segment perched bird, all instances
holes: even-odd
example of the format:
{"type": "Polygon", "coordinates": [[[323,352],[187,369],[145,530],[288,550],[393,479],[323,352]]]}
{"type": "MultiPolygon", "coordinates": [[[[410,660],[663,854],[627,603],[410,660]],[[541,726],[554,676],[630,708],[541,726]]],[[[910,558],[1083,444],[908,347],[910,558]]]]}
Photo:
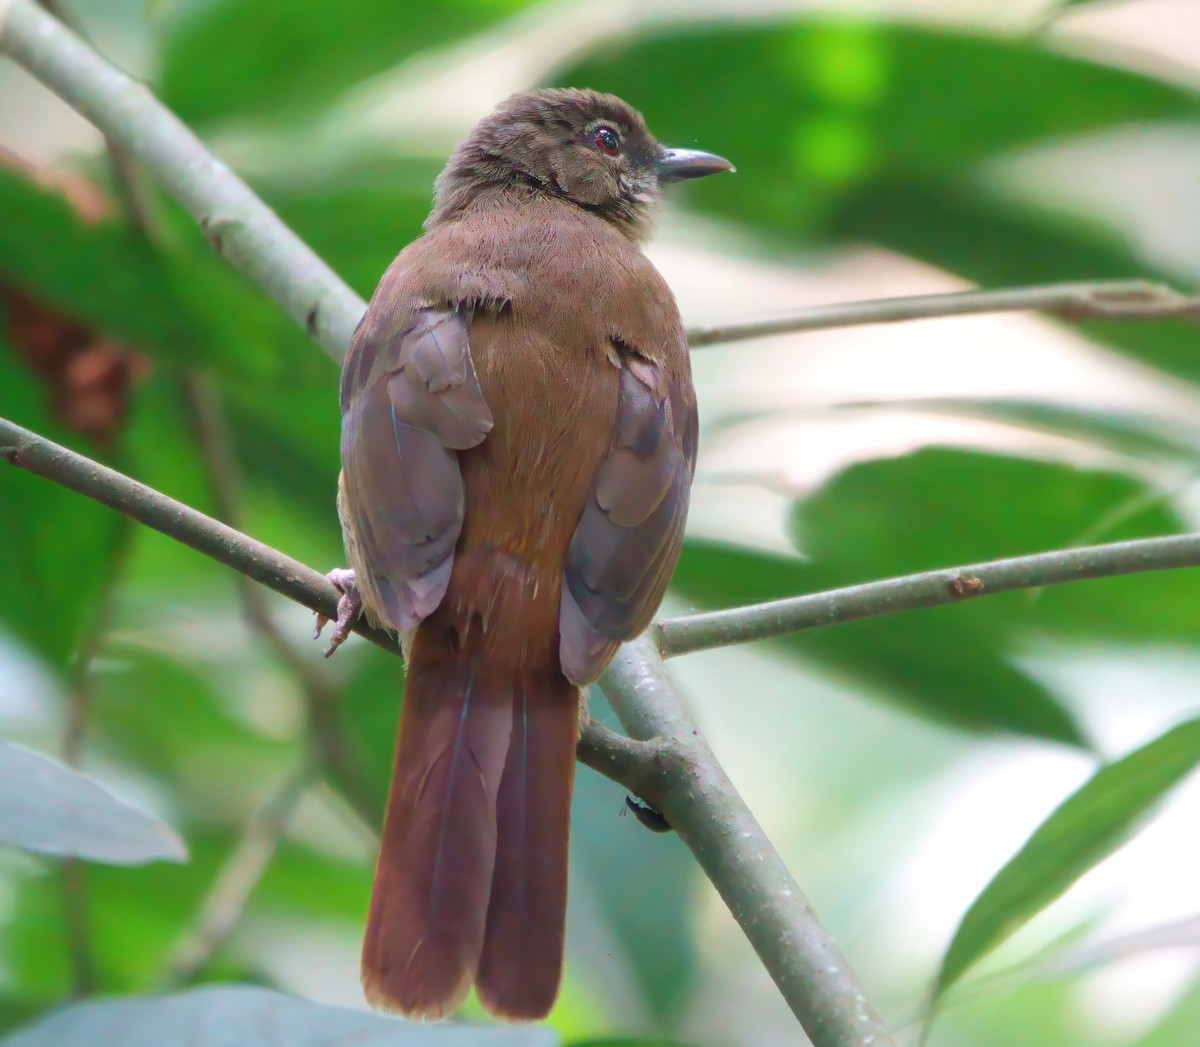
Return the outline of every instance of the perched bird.
{"type": "Polygon", "coordinates": [[[334,648],[363,609],[371,622],[399,633],[409,662],[396,759],[362,954],[362,983],[373,1006],[432,1019],[453,1012],[473,984],[488,1011],[513,1021],[543,1018],[555,1000],[561,976],[566,896],[569,812],[583,687],[600,675],[620,643],[645,629],[659,604],[680,551],[696,454],[697,416],[686,341],[674,296],[639,246],[649,233],[663,183],[733,169],[720,156],[660,146],[637,111],[614,96],[583,90],[540,90],[514,96],[481,121],[455,151],[439,178],[424,235],[404,249],[386,271],[353,338],[341,377],[342,465],[338,504],[351,571],[331,574],[342,591],[334,648]]]}

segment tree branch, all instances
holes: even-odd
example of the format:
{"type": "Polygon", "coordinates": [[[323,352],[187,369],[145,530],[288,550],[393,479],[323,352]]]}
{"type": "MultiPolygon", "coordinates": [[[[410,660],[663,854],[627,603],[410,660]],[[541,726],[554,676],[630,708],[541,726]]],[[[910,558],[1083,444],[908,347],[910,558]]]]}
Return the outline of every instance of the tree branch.
{"type": "MultiPolygon", "coordinates": [[[[311,610],[332,617],[339,594],[326,577],[311,568],[143,484],[0,417],[0,457],[12,465],[48,479],[111,508],[214,559],[311,610]]],[[[646,782],[646,772],[642,764],[653,755],[651,750],[622,738],[592,720],[584,728],[578,747],[580,761],[636,793],[646,782]]],[[[360,619],[353,631],[399,656],[401,647],[389,633],[372,628],[360,619]]]]}
{"type": "Polygon", "coordinates": [[[667,658],[698,651],[776,637],[813,628],[957,602],[998,593],[1105,577],[1200,566],[1200,534],[1188,534],[1081,547],[943,569],[733,609],[673,618],[654,625],[658,650],[667,658]]]}
{"type": "Polygon", "coordinates": [[[1200,318],[1200,296],[1186,295],[1164,285],[1138,280],[1077,282],[998,290],[977,290],[953,293],[870,300],[815,306],[764,319],[688,329],[687,336],[692,349],[789,333],[853,326],[998,312],[1037,310],[1072,321],[1090,318],[1137,320],[1157,320],[1170,317],[1200,318]]]}
{"type": "Polygon", "coordinates": [[[153,173],[202,228],[214,248],[270,295],[283,311],[319,342],[330,356],[339,362],[365,306],[361,299],[174,115],[157,101],[148,88],[112,66],[33,0],[0,1],[0,51],[4,51],[87,118],[108,138],[122,144],[153,173]]]}
{"type": "Polygon", "coordinates": [[[825,931],[794,878],[715,757],[687,711],[649,637],[623,645],[600,684],[623,725],[634,738],[655,738],[659,747],[656,780],[640,794],[660,811],[690,849],[720,894],[816,1047],[869,1044],[873,1047],[892,1047],[894,1040],[866,998],[860,982],[831,936],[825,931]]]}

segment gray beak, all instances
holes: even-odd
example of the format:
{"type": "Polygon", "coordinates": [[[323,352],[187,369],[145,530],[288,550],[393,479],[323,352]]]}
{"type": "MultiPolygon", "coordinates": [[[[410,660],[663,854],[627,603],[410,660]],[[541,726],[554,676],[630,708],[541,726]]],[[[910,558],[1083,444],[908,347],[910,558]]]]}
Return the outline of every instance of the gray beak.
{"type": "Polygon", "coordinates": [[[656,166],[658,178],[661,183],[666,183],[701,177],[726,171],[731,172],[735,171],[734,165],[722,157],[698,150],[682,149],[663,149],[658,157],[656,166]]]}

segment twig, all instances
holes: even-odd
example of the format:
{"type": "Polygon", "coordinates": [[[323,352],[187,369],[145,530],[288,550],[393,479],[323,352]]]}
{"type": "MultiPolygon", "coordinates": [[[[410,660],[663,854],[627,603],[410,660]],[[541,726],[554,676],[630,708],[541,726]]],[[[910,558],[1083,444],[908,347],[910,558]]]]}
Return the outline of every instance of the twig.
{"type": "Polygon", "coordinates": [[[1157,320],[1170,317],[1200,318],[1200,296],[1185,295],[1165,285],[1138,280],[1067,283],[1009,289],[974,291],[881,299],[816,306],[765,319],[693,328],[686,333],[692,349],[783,334],[853,326],[998,312],[1037,310],[1072,321],[1091,319],[1157,320]]]}
{"type": "Polygon", "coordinates": [[[1008,591],[1129,574],[1200,566],[1200,534],[1189,534],[1080,547],[943,569],[733,609],[679,617],[656,624],[658,650],[666,657],[775,637],[813,628],[935,606],[1008,591]]]}
{"type": "Polygon", "coordinates": [[[247,824],[242,836],[222,867],[200,907],[195,925],[179,943],[168,962],[166,982],[169,988],[188,984],[202,973],[216,953],[232,935],[252,895],[274,856],[293,814],[317,774],[317,766],[310,761],[306,762],[290,775],[277,792],[247,824]]]}
{"type": "MultiPolygon", "coordinates": [[[[41,476],[107,506],[210,557],[311,610],[332,617],[339,594],[325,576],[311,568],[223,524],[120,473],[0,417],[0,457],[12,465],[41,476]]],[[[585,727],[577,750],[583,763],[632,790],[639,791],[645,781],[636,765],[642,750],[590,720],[585,727]]],[[[372,628],[360,619],[354,632],[399,656],[400,648],[392,634],[372,628]]]]}
{"type": "Polygon", "coordinates": [[[858,979],[830,935],[825,931],[789,870],[721,767],[684,706],[650,638],[646,636],[622,647],[600,684],[626,730],[635,738],[658,738],[657,780],[640,794],[662,813],[687,845],[727,905],[815,1046],[869,1044],[873,1047],[892,1047],[894,1040],[866,998],[858,979]]]}

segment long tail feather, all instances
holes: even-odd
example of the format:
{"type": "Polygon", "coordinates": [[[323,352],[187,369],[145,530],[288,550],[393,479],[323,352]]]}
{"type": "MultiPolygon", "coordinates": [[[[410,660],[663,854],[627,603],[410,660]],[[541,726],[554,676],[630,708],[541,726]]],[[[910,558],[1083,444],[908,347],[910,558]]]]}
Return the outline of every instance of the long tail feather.
{"type": "Polygon", "coordinates": [[[362,954],[362,982],[371,1005],[429,1019],[446,1016],[460,1004],[474,980],[482,948],[497,845],[496,805],[511,734],[513,688],[510,670],[498,671],[456,660],[447,650],[437,651],[418,633],[410,664],[391,789],[362,954]]]}
{"type": "Polygon", "coordinates": [[[481,1001],[490,1012],[512,1020],[537,1020],[545,1017],[553,1005],[561,980],[567,887],[569,816],[578,728],[579,692],[555,668],[543,672],[519,671],[514,680],[511,741],[498,796],[497,809],[498,841],[483,949],[477,976],[477,990],[481,1001]]]}

